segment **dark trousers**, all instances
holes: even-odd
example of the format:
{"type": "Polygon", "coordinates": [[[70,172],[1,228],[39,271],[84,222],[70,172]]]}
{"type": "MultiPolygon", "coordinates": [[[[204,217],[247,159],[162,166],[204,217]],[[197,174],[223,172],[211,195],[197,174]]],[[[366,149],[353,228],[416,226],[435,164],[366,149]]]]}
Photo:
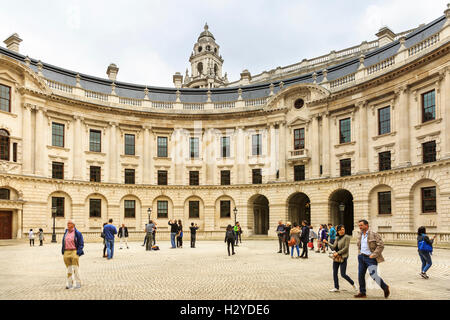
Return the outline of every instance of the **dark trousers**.
{"type": "Polygon", "coordinates": [[[230,255],[230,245],[232,249],[232,251],[233,255],[234,253],[234,244],[235,240],[233,239],[227,239],[227,247],[229,257],[230,255]]]}
{"type": "Polygon", "coordinates": [[[305,257],[308,258],[308,241],[302,241],[303,248],[302,252],[301,257],[305,257]]]}
{"type": "Polygon", "coordinates": [[[153,242],[153,245],[156,245],[156,239],[155,235],[156,237],[156,232],[153,232],[152,238],[153,242]]]}
{"type": "Polygon", "coordinates": [[[288,243],[289,241],[288,237],[289,238],[290,237],[285,236],[284,239],[284,244],[283,242],[285,253],[289,254],[290,252],[288,243]]]}
{"type": "Polygon", "coordinates": [[[106,252],[107,248],[106,246],[106,242],[104,241],[103,256],[106,256],[106,252]]]}
{"type": "Polygon", "coordinates": [[[177,247],[182,247],[183,243],[182,241],[182,237],[181,236],[177,236],[177,247]]]}
{"type": "Polygon", "coordinates": [[[334,284],[336,289],[339,289],[338,273],[338,269],[340,268],[341,274],[342,277],[346,280],[352,285],[354,285],[354,281],[346,274],[347,263],[347,259],[346,257],[342,263],[340,263],[333,261],[333,272],[334,284]]]}
{"type": "Polygon", "coordinates": [[[40,246],[43,246],[43,240],[40,240],[40,246]]]}
{"type": "Polygon", "coordinates": [[[239,233],[237,230],[235,233],[235,245],[238,245],[239,241],[239,233]]]}
{"type": "Polygon", "coordinates": [[[30,246],[32,246],[33,245],[34,247],[34,239],[30,239],[30,246]]]}
{"type": "Polygon", "coordinates": [[[191,239],[190,244],[191,242],[191,248],[195,248],[196,236],[196,234],[191,234],[191,239]]]}
{"type": "Polygon", "coordinates": [[[238,231],[239,243],[242,243],[241,236],[241,234],[243,233],[239,232],[238,231]]]}
{"type": "Polygon", "coordinates": [[[146,238],[146,250],[149,251],[151,250],[152,244],[153,233],[147,233],[146,238]]]}
{"type": "Polygon", "coordinates": [[[432,265],[432,261],[431,257],[430,252],[422,251],[424,250],[419,250],[419,256],[422,262],[421,272],[426,273],[431,266],[432,265]]]}
{"type": "Polygon", "coordinates": [[[143,246],[145,246],[146,245],[147,237],[145,234],[143,246]]]}
{"type": "Polygon", "coordinates": [[[283,236],[278,236],[279,244],[279,251],[281,252],[284,246],[283,244],[284,240],[283,236]]]}
{"type": "Polygon", "coordinates": [[[378,276],[377,271],[377,266],[378,264],[376,260],[363,255],[361,253],[358,257],[358,274],[360,290],[360,293],[366,294],[366,288],[365,275],[368,269],[369,270],[369,274],[383,290],[387,290],[387,284],[378,276]]]}

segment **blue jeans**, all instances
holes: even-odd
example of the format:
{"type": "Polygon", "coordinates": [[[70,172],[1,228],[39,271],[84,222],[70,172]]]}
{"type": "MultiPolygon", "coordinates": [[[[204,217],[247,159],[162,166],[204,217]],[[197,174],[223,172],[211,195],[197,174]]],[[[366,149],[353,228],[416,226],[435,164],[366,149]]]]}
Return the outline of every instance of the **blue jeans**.
{"type": "Polygon", "coordinates": [[[340,263],[333,261],[333,272],[334,284],[336,289],[339,289],[338,271],[339,267],[341,271],[341,276],[345,279],[352,285],[354,285],[354,281],[346,274],[347,263],[347,259],[346,257],[342,263],[340,263]]]}
{"type": "Polygon", "coordinates": [[[299,248],[299,244],[295,244],[297,245],[291,247],[291,258],[293,255],[294,251],[294,247],[296,247],[298,257],[299,256],[300,256],[299,248]]]}
{"type": "Polygon", "coordinates": [[[426,273],[431,266],[432,265],[432,261],[431,257],[430,252],[419,250],[419,255],[422,262],[422,267],[421,269],[423,273],[426,273]]]}
{"type": "Polygon", "coordinates": [[[378,264],[376,258],[370,258],[360,254],[358,257],[358,274],[360,290],[360,293],[366,294],[366,289],[365,274],[369,268],[369,274],[383,290],[386,290],[388,286],[377,274],[377,266],[378,264]]]}
{"type": "Polygon", "coordinates": [[[114,258],[113,257],[114,251],[114,239],[110,240],[105,240],[106,242],[107,251],[107,255],[108,259],[114,258]]]}
{"type": "Polygon", "coordinates": [[[176,237],[176,233],[170,233],[171,241],[172,248],[176,248],[175,237],[176,237]]]}

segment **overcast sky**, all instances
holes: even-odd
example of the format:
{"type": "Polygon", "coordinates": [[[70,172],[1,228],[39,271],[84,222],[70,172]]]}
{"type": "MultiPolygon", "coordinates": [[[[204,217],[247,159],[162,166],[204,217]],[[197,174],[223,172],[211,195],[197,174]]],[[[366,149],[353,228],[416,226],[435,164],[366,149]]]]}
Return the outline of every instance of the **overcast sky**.
{"type": "Polygon", "coordinates": [[[50,64],[83,73],[105,78],[107,66],[113,61],[119,68],[118,81],[148,85],[173,87],[172,76],[177,70],[183,74],[189,65],[188,58],[206,21],[219,46],[224,62],[223,71],[228,73],[229,81],[237,80],[241,71],[246,68],[253,74],[298,62],[305,58],[310,58],[375,39],[375,33],[383,26],[388,26],[395,32],[400,32],[431,21],[443,15],[448,0],[366,0],[362,1],[348,0],[284,0],[280,1],[226,0],[186,0],[142,1],[86,0],[44,1],[16,0],[12,1],[0,0],[0,40],[2,41],[16,31],[23,40],[20,47],[21,53],[50,64]]]}

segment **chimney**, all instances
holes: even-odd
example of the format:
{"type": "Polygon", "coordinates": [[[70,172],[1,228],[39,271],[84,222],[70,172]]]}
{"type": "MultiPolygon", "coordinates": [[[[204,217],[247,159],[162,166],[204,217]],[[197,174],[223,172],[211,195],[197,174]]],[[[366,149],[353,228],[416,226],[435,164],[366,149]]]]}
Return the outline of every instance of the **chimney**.
{"type": "Polygon", "coordinates": [[[246,69],[242,71],[240,75],[241,76],[240,81],[240,85],[246,85],[250,84],[251,79],[251,75],[249,71],[246,69]]]}
{"type": "Polygon", "coordinates": [[[173,76],[173,82],[175,86],[175,88],[179,88],[178,89],[182,87],[183,77],[180,73],[181,72],[176,72],[173,76]]]}
{"type": "Polygon", "coordinates": [[[379,47],[381,47],[385,45],[394,41],[395,37],[396,36],[394,32],[387,27],[382,27],[376,35],[378,37],[379,43],[379,47]]]}
{"type": "Polygon", "coordinates": [[[106,73],[107,74],[109,79],[113,81],[115,81],[118,73],[119,69],[116,65],[117,64],[111,63],[108,67],[106,73]]]}
{"type": "Polygon", "coordinates": [[[19,45],[22,40],[17,33],[15,33],[13,34],[5,40],[4,39],[4,43],[6,44],[7,49],[19,53],[19,45]]]}

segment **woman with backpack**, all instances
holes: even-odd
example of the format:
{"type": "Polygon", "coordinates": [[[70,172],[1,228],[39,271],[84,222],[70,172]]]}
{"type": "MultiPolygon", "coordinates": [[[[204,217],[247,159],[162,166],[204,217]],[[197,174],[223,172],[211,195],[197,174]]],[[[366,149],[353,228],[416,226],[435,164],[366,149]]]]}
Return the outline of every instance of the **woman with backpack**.
{"type": "Polygon", "coordinates": [[[425,279],[429,278],[426,273],[432,265],[432,261],[431,256],[433,249],[433,243],[435,239],[436,235],[430,240],[426,233],[426,227],[422,226],[418,228],[418,235],[417,239],[418,243],[418,250],[419,256],[422,262],[421,272],[420,275],[425,279]]]}
{"type": "Polygon", "coordinates": [[[228,254],[230,257],[230,246],[231,244],[232,251],[232,255],[234,255],[235,254],[234,249],[235,237],[235,233],[233,228],[234,227],[229,224],[226,229],[225,239],[224,242],[228,244],[227,245],[228,254]]]}
{"type": "Polygon", "coordinates": [[[297,258],[301,257],[300,256],[299,247],[300,243],[300,239],[301,231],[297,223],[295,222],[294,221],[292,229],[290,231],[290,236],[289,245],[291,248],[291,257],[293,260],[294,247],[296,247],[297,253],[297,258]]]}

